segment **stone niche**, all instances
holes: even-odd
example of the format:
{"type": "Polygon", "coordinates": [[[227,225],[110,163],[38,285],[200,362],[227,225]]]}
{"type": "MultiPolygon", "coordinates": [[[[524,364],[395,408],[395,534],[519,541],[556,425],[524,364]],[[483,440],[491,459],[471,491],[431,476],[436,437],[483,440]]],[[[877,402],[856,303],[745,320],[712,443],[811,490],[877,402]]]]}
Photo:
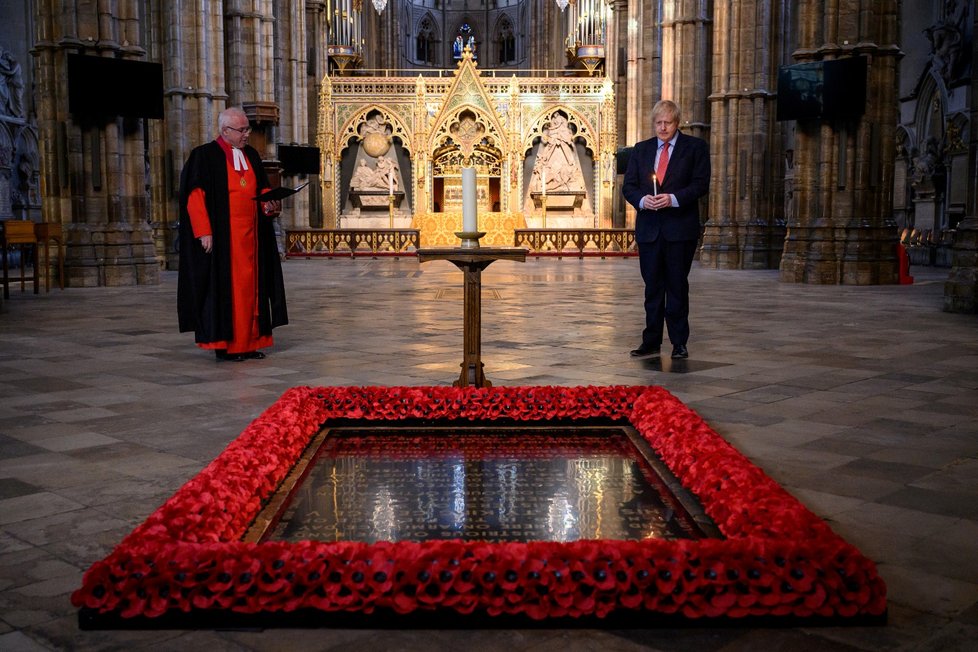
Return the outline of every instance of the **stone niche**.
{"type": "Polygon", "coordinates": [[[586,195],[585,191],[582,190],[578,191],[548,191],[546,195],[540,192],[531,192],[530,195],[535,209],[543,209],[544,197],[546,200],[546,207],[548,211],[570,211],[579,212],[582,208],[586,195]]]}
{"type": "Polygon", "coordinates": [[[392,197],[395,210],[400,207],[405,195],[404,191],[395,190],[392,195],[389,191],[379,190],[349,190],[350,201],[353,207],[362,211],[388,211],[392,197]]]}

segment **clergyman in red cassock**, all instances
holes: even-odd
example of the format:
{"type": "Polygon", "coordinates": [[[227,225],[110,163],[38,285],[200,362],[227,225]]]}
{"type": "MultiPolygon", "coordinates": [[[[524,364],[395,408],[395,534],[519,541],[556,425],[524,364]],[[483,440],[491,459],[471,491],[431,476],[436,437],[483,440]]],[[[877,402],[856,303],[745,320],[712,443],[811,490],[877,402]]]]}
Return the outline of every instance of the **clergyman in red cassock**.
{"type": "Polygon", "coordinates": [[[220,113],[218,138],[192,150],[181,174],[180,193],[178,312],[180,332],[193,331],[199,348],[214,350],[218,359],[242,360],[265,357],[260,349],[273,345],[272,328],[288,323],[283,276],[272,220],[267,214],[279,211],[279,202],[258,202],[255,197],[270,187],[259,153],[247,144],[250,129],[247,116],[240,108],[232,107],[220,113]]]}

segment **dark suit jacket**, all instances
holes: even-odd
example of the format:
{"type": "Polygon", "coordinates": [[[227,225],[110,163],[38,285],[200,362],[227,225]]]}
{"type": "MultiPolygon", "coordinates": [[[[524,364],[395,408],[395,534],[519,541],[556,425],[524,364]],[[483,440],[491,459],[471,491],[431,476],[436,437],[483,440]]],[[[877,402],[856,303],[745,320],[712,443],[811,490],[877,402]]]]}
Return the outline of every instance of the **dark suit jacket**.
{"type": "Polygon", "coordinates": [[[642,197],[653,193],[652,177],[658,139],[653,138],[637,143],[631,153],[623,181],[622,192],[625,199],[638,210],[635,229],[637,242],[653,242],[661,235],[668,241],[697,240],[700,233],[698,199],[708,192],[711,173],[708,147],[706,141],[680,132],[670,156],[665,178],[659,181],[659,193],[669,193],[675,196],[679,206],[655,211],[640,208],[642,197]]]}

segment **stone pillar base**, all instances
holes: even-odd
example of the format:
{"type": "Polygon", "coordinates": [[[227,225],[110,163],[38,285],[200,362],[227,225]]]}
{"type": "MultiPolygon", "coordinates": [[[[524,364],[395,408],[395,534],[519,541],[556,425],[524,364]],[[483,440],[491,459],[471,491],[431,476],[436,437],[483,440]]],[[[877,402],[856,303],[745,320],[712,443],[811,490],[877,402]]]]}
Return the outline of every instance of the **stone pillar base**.
{"type": "Polygon", "coordinates": [[[978,313],[978,218],[965,218],[956,228],[952,250],[952,267],[944,288],[944,311],[949,312],[971,314],[978,313]]]}
{"type": "Polygon", "coordinates": [[[778,269],[784,248],[785,228],[783,224],[776,224],[772,225],[760,222],[752,222],[747,225],[746,236],[741,257],[742,269],[756,270],[771,269],[778,269]]]}
{"type": "Polygon", "coordinates": [[[845,244],[842,259],[840,283],[848,285],[886,285],[899,283],[899,264],[897,247],[899,240],[898,230],[895,223],[886,223],[881,226],[875,226],[868,223],[853,220],[844,230],[845,244]]]}
{"type": "Polygon", "coordinates": [[[740,269],[740,250],[737,234],[737,225],[731,222],[714,223],[712,219],[705,224],[702,240],[702,244],[699,253],[699,262],[702,267],[714,269],[740,269]]]}
{"type": "Polygon", "coordinates": [[[179,257],[177,249],[178,233],[178,227],[177,223],[162,224],[158,223],[152,223],[152,236],[160,270],[169,270],[174,271],[178,269],[179,257]]]}
{"type": "Polygon", "coordinates": [[[154,247],[151,228],[147,225],[138,226],[125,223],[67,225],[66,232],[66,255],[65,266],[67,286],[82,287],[152,285],[159,284],[159,264],[154,247]]]}
{"type": "Polygon", "coordinates": [[[851,222],[847,227],[835,227],[824,225],[809,227],[793,226],[789,228],[780,267],[780,281],[792,283],[864,285],[895,284],[899,282],[899,263],[897,257],[897,234],[895,226],[889,225],[878,227],[851,222]]]}
{"type": "Polygon", "coordinates": [[[753,221],[742,227],[731,222],[715,225],[710,222],[705,227],[699,259],[701,266],[716,269],[776,269],[780,262],[784,245],[785,229],[783,224],[771,225],[761,222],[753,221]],[[744,233],[742,238],[737,234],[744,233]]]}

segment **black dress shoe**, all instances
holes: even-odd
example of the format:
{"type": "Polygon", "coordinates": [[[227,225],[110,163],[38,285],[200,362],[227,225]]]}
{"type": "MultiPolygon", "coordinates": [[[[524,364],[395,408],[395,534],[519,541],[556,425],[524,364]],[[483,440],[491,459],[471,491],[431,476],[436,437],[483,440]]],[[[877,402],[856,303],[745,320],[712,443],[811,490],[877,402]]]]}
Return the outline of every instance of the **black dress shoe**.
{"type": "Polygon", "coordinates": [[[671,356],[674,359],[684,359],[690,357],[686,346],[681,344],[680,345],[676,345],[673,349],[671,356]]]}
{"type": "Polygon", "coordinates": [[[656,346],[648,346],[643,344],[638,348],[629,352],[632,357],[659,356],[660,352],[660,347],[656,346]]]}
{"type": "Polygon", "coordinates": [[[263,359],[267,356],[263,352],[259,351],[252,351],[241,354],[242,359],[263,359]]]}
{"type": "Polygon", "coordinates": [[[230,361],[239,362],[245,360],[244,354],[230,354],[226,352],[228,351],[221,349],[223,350],[215,350],[215,355],[217,360],[222,361],[230,361]]]}

